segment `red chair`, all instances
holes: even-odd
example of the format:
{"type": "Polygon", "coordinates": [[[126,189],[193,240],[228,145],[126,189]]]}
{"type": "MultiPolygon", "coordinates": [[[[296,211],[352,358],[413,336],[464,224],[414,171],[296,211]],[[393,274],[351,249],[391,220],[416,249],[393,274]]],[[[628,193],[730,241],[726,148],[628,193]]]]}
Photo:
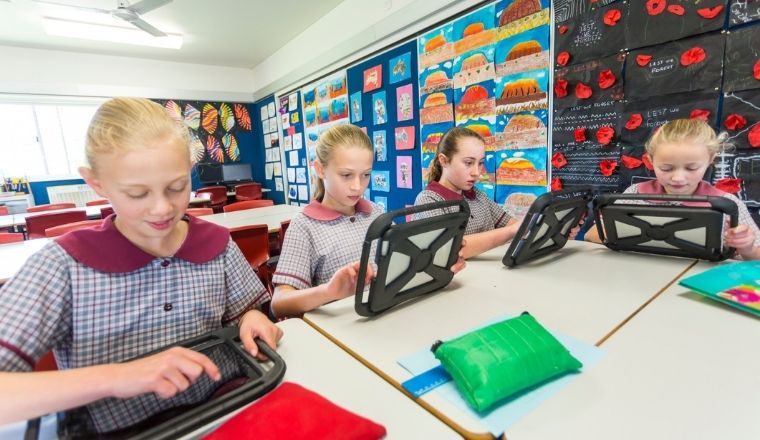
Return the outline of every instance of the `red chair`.
{"type": "Polygon", "coordinates": [[[109,200],[105,199],[97,199],[99,200],[94,200],[86,202],[86,206],[92,206],[109,204],[110,203],[109,200]]]}
{"type": "Polygon", "coordinates": [[[273,206],[274,204],[273,200],[263,200],[250,200],[232,203],[223,207],[223,212],[231,212],[249,209],[251,209],[269,206],[273,206]]]}
{"type": "Polygon", "coordinates": [[[278,248],[281,250],[284,242],[285,236],[286,231],[289,226],[290,222],[290,220],[284,220],[286,221],[281,221],[281,225],[278,236],[278,248]]]}
{"type": "Polygon", "coordinates": [[[75,208],[77,204],[73,203],[57,203],[55,204],[47,204],[32,206],[27,208],[27,212],[31,213],[47,211],[60,209],[75,208]]]}
{"type": "Polygon", "coordinates": [[[105,208],[101,208],[101,219],[104,219],[110,215],[114,213],[114,211],[112,207],[103,207],[105,208]]]}
{"type": "Polygon", "coordinates": [[[258,183],[246,183],[246,184],[235,185],[235,197],[237,201],[241,201],[256,200],[262,199],[262,184],[258,183]]]}
{"type": "Polygon", "coordinates": [[[230,229],[230,234],[233,240],[238,246],[247,260],[259,277],[264,285],[271,291],[271,274],[268,269],[267,262],[269,255],[268,226],[265,224],[254,225],[238,227],[230,229]]]}
{"type": "Polygon", "coordinates": [[[23,241],[24,237],[22,233],[18,233],[0,232],[0,244],[5,244],[19,242],[23,241]]]}
{"type": "Polygon", "coordinates": [[[87,220],[71,223],[61,225],[48,228],[44,231],[47,237],[56,237],[64,234],[70,231],[95,227],[102,223],[102,219],[95,219],[93,220],[87,220]]]}
{"type": "Polygon", "coordinates": [[[211,215],[214,213],[212,208],[189,208],[185,211],[187,215],[195,216],[195,217],[207,215],[211,215]]]}
{"type": "Polygon", "coordinates": [[[87,220],[86,212],[82,210],[57,213],[45,213],[26,217],[26,226],[27,236],[29,239],[42,238],[46,237],[46,229],[65,224],[87,220]]]}
{"type": "Polygon", "coordinates": [[[210,207],[216,212],[220,212],[222,208],[227,202],[227,191],[226,187],[222,186],[212,186],[210,187],[201,188],[196,191],[196,194],[209,193],[211,194],[211,203],[210,207]]]}
{"type": "Polygon", "coordinates": [[[8,208],[4,206],[0,206],[0,215],[8,215],[9,213],[9,212],[8,208]]]}
{"type": "Polygon", "coordinates": [[[273,243],[270,235],[270,255],[272,255],[267,262],[267,267],[272,275],[276,270],[279,258],[279,254],[281,253],[286,231],[290,223],[290,220],[281,221],[281,225],[278,232],[277,241],[273,243]]]}

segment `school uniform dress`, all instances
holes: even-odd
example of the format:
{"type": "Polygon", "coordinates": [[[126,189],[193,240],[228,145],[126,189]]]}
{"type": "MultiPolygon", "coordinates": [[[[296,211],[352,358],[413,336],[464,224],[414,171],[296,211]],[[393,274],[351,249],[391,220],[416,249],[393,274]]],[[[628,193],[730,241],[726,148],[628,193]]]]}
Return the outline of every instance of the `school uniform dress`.
{"type": "MultiPolygon", "coordinates": [[[[696,196],[709,196],[724,197],[734,202],[738,208],[738,224],[747,226],[752,229],[755,235],[755,239],[754,246],[760,246],[760,229],[752,217],[744,203],[734,195],[721,191],[703,180],[699,184],[694,194],[696,196]]],[[[656,180],[649,181],[635,184],[628,187],[623,194],[657,194],[659,195],[666,194],[664,187],[656,180]]],[[[630,200],[625,203],[642,204],[647,204],[651,202],[643,200],[639,201],[635,200],[630,200]]]]}
{"type": "MultiPolygon", "coordinates": [[[[76,368],[125,361],[185,339],[208,333],[238,319],[246,312],[272,299],[225,229],[191,216],[185,219],[188,223],[187,238],[173,257],[161,258],[150,255],[134,245],[115,228],[112,214],[97,228],[71,232],[52,241],[31,257],[16,275],[0,288],[0,371],[30,371],[38,359],[52,349],[60,369],[76,368]]],[[[203,400],[212,389],[189,392],[164,400],[152,393],[129,399],[106,399],[87,405],[91,426],[100,433],[116,430],[132,425],[166,409],[203,400]]],[[[203,376],[210,387],[214,385],[203,376]]]]}
{"type": "Polygon", "coordinates": [[[362,246],[369,225],[383,212],[380,206],[361,198],[356,206],[356,214],[348,216],[323,205],[317,201],[313,201],[303,209],[301,213],[291,220],[282,248],[276,271],[273,277],[273,283],[289,285],[299,290],[317,286],[328,282],[336,271],[348,264],[359,261],[361,257],[362,246]]]}
{"type": "MultiPolygon", "coordinates": [[[[512,217],[504,208],[492,200],[483,192],[475,188],[459,193],[444,186],[437,181],[431,181],[423,191],[418,194],[415,201],[415,206],[436,202],[466,199],[470,209],[470,217],[464,234],[471,234],[489,231],[506,225],[512,217]]],[[[449,213],[458,212],[458,208],[453,207],[429,211],[413,215],[413,219],[419,219],[449,213]]]]}

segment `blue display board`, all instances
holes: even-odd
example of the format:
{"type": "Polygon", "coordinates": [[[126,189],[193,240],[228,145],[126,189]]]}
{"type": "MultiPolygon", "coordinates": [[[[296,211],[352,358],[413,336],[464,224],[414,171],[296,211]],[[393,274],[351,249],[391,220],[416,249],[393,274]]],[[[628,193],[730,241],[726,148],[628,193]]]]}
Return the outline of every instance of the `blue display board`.
{"type": "Polygon", "coordinates": [[[270,96],[259,101],[254,104],[251,117],[254,121],[256,137],[256,161],[255,172],[265,187],[271,190],[265,197],[271,199],[277,204],[285,203],[285,192],[286,188],[283,167],[281,161],[278,122],[274,96],[270,96]],[[274,164],[279,164],[279,175],[274,174],[274,164]],[[278,151],[276,158],[272,156],[273,151],[278,151]]]}
{"type": "Polygon", "coordinates": [[[287,189],[286,196],[290,204],[309,204],[311,192],[307,163],[306,139],[304,137],[303,114],[301,106],[301,94],[298,90],[293,93],[278,97],[278,116],[280,120],[280,136],[284,167],[284,177],[287,189]]]}

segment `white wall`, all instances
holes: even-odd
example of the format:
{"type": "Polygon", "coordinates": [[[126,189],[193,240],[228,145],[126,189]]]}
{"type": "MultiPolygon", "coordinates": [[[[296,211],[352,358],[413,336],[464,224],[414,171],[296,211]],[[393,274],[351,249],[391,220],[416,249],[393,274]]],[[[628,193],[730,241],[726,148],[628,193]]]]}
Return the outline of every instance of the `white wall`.
{"type": "Polygon", "coordinates": [[[339,66],[347,65],[383,47],[408,39],[416,33],[467,8],[484,2],[480,0],[346,0],[253,69],[253,81],[256,87],[255,98],[260,99],[274,92],[287,91],[295,86],[304,85],[339,66]]]}
{"type": "Polygon", "coordinates": [[[134,58],[4,46],[0,46],[0,59],[4,60],[0,75],[0,94],[24,94],[90,96],[114,96],[125,95],[173,99],[251,102],[254,88],[251,70],[246,69],[160,61],[134,58]]]}

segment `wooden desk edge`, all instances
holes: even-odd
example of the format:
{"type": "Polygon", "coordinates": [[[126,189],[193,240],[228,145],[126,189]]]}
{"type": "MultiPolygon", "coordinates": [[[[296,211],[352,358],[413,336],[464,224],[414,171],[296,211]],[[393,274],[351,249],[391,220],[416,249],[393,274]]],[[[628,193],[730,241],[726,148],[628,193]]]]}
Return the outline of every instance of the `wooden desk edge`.
{"type": "Polygon", "coordinates": [[[440,412],[428,403],[411,395],[403,386],[371,363],[342,343],[316,324],[304,316],[303,320],[313,328],[332,342],[338,346],[354,358],[413,401],[461,435],[467,439],[478,440],[495,439],[490,433],[474,433],[465,429],[448,417],[440,412]]]}

